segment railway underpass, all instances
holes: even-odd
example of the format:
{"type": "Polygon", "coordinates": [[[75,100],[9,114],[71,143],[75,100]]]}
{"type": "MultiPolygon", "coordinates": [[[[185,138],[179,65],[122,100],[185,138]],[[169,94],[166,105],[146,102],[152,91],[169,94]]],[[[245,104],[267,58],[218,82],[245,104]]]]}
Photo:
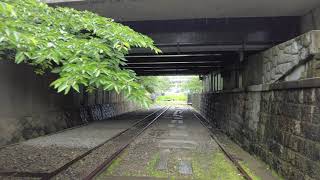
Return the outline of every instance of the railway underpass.
{"type": "Polygon", "coordinates": [[[139,76],[196,75],[202,80],[203,93],[189,95],[192,105],[160,107],[143,110],[117,93],[98,90],[91,94],[84,92],[66,96],[57,95],[47,88],[52,77],[39,77],[23,65],[15,65],[8,62],[1,62],[1,81],[7,86],[1,86],[2,98],[0,126],[0,179],[155,179],[159,178],[204,179],[282,179],[320,179],[320,113],[319,109],[320,95],[320,4],[317,0],[301,1],[279,1],[271,0],[259,3],[248,0],[235,4],[230,1],[178,1],[174,2],[164,1],[87,1],[47,0],[51,6],[64,6],[96,12],[100,15],[113,18],[139,32],[149,35],[164,53],[156,55],[142,49],[133,49],[127,57],[127,66],[122,67],[134,70],[139,76]],[[21,72],[26,74],[23,80],[16,76],[21,72]]]}

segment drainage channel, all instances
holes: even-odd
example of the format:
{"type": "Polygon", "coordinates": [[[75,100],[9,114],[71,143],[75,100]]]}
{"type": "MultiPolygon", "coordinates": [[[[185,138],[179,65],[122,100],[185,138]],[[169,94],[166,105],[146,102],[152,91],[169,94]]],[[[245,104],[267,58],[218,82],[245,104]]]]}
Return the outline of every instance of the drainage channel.
{"type": "MultiPolygon", "coordinates": [[[[107,146],[112,146],[114,145],[113,149],[119,149],[119,144],[115,145],[113,144],[121,139],[123,142],[131,138],[129,137],[135,136],[135,134],[139,133],[146,128],[166,111],[168,108],[164,107],[153,112],[149,114],[142,119],[141,119],[136,122],[130,127],[122,131],[115,135],[111,138],[106,140],[100,144],[94,147],[82,154],[74,158],[70,161],[65,164],[52,172],[30,172],[4,171],[0,172],[0,177],[15,177],[25,179],[23,178],[47,179],[65,179],[66,177],[71,178],[73,178],[68,175],[70,175],[70,171],[72,171],[72,167],[76,164],[80,162],[82,164],[84,159],[88,159],[93,154],[99,154],[97,153],[101,148],[105,148],[107,146]],[[68,174],[67,177],[66,173],[68,174]]],[[[82,178],[78,175],[80,174],[74,175],[76,173],[72,173],[76,178],[82,178]]]]}
{"type": "Polygon", "coordinates": [[[231,161],[241,174],[246,180],[252,180],[252,178],[250,176],[242,167],[237,161],[237,160],[234,159],[231,154],[226,151],[225,149],[212,132],[212,127],[210,123],[203,117],[199,114],[192,111],[193,114],[201,123],[208,131],[209,132],[211,137],[218,145],[221,150],[227,158],[231,161]]]}
{"type": "Polygon", "coordinates": [[[93,171],[86,177],[85,176],[84,180],[90,180],[98,176],[99,175],[112,164],[113,161],[120,156],[129,145],[141,134],[155,122],[161,116],[169,109],[169,107],[165,107],[164,110],[146,125],[141,128],[134,136],[118,150],[114,153],[101,164],[93,171]]]}

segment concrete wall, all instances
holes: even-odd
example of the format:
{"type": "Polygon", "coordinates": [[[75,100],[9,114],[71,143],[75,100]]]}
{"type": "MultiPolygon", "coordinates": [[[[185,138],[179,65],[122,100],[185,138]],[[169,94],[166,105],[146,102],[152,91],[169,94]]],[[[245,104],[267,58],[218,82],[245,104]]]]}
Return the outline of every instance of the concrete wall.
{"type": "Polygon", "coordinates": [[[17,65],[9,61],[2,60],[0,63],[0,97],[1,101],[0,106],[0,146],[17,142],[54,132],[88,122],[94,120],[100,120],[126,112],[131,111],[137,108],[134,104],[129,102],[124,99],[123,95],[118,95],[113,92],[104,92],[100,91],[92,94],[86,95],[86,93],[76,93],[65,96],[57,93],[48,86],[55,79],[53,75],[39,76],[34,73],[31,67],[24,65],[17,65]]]}
{"type": "Polygon", "coordinates": [[[98,90],[93,93],[89,94],[83,92],[81,96],[80,94],[80,99],[77,98],[80,109],[80,116],[82,121],[84,122],[97,121],[102,120],[127,112],[133,111],[141,107],[138,106],[138,105],[133,102],[129,101],[127,101],[123,94],[118,94],[114,92],[109,92],[101,90],[98,90]]]}
{"type": "Polygon", "coordinates": [[[68,116],[63,110],[72,108],[72,96],[68,96],[64,97],[55,93],[48,86],[53,77],[42,77],[35,75],[30,67],[23,65],[16,65],[11,62],[2,60],[0,63],[0,97],[1,101],[0,108],[0,145],[2,145],[27,139],[62,129],[74,124],[68,120],[68,116]]]}
{"type": "Polygon", "coordinates": [[[313,9],[309,12],[303,16],[301,18],[301,32],[304,33],[313,30],[320,30],[320,7],[313,9]]]}

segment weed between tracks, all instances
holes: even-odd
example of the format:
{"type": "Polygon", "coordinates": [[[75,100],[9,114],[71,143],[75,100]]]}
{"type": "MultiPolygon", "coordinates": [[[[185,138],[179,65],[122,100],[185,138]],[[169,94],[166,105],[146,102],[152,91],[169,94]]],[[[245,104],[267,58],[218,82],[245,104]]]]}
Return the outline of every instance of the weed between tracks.
{"type": "MultiPolygon", "coordinates": [[[[240,174],[236,168],[225,156],[222,152],[215,152],[211,153],[211,158],[208,153],[203,153],[194,152],[192,155],[192,166],[193,172],[192,179],[207,180],[242,180],[244,179],[240,174]],[[210,159],[207,159],[209,155],[210,159]]],[[[158,153],[150,160],[146,169],[147,175],[153,177],[164,178],[168,177],[170,179],[182,178],[186,176],[180,176],[177,172],[177,167],[171,167],[175,170],[173,172],[161,171],[156,169],[158,163],[160,159],[159,153],[158,153]]],[[[255,176],[245,164],[243,161],[241,164],[247,173],[255,180],[261,180],[261,178],[255,176]]],[[[175,164],[177,164],[177,160],[176,162],[175,164]]]]}
{"type": "MultiPolygon", "coordinates": [[[[214,150],[194,151],[190,151],[185,154],[181,155],[181,151],[171,151],[168,163],[168,170],[160,171],[162,170],[157,170],[157,166],[160,160],[160,152],[149,149],[148,154],[142,153],[129,153],[129,150],[125,150],[124,153],[114,160],[107,170],[102,174],[100,175],[98,179],[103,179],[108,176],[144,176],[160,178],[167,178],[172,180],[177,179],[181,179],[188,178],[186,179],[209,180],[242,180],[244,179],[240,174],[236,168],[228,158],[220,151],[216,149],[214,150]],[[178,165],[180,157],[187,157],[191,161],[192,167],[193,175],[189,176],[184,176],[179,173],[178,165]],[[137,163],[137,160],[144,160],[145,163],[137,163]],[[125,164],[129,162],[132,165],[130,167],[125,164]],[[145,158],[141,159],[142,155],[145,158]],[[130,162],[135,162],[134,165],[130,162]],[[136,157],[131,155],[138,155],[136,157]]],[[[241,165],[245,170],[252,178],[254,180],[261,180],[261,178],[257,177],[248,167],[244,161],[240,161],[241,165]]],[[[152,144],[149,141],[148,144],[152,144]]],[[[138,149],[133,149],[136,151],[138,149]]]]}
{"type": "Polygon", "coordinates": [[[124,156],[126,156],[127,153],[129,153],[125,150],[122,155],[119,156],[119,157],[112,161],[111,165],[97,178],[99,179],[103,179],[103,177],[110,176],[114,173],[114,172],[120,165],[122,161],[124,156]]]}
{"type": "Polygon", "coordinates": [[[167,172],[157,170],[157,168],[156,170],[157,164],[160,160],[160,154],[158,153],[156,153],[153,158],[149,161],[147,166],[146,169],[148,175],[154,177],[160,177],[158,178],[164,177],[168,177],[168,176],[167,172]]]}
{"type": "Polygon", "coordinates": [[[201,154],[195,154],[193,155],[192,164],[193,171],[194,175],[193,175],[195,179],[208,180],[216,179],[219,180],[227,180],[225,179],[232,180],[240,180],[244,179],[239,173],[235,166],[228,160],[222,152],[215,152],[211,154],[211,158],[207,153],[201,154]],[[208,155],[209,157],[211,159],[208,159],[208,155]]]}
{"type": "MultiPolygon", "coordinates": [[[[167,171],[161,171],[156,169],[158,163],[160,159],[160,153],[155,153],[150,159],[150,160],[145,167],[145,172],[137,173],[139,172],[131,173],[126,172],[124,176],[145,176],[161,178],[168,178],[173,180],[177,178],[188,178],[203,180],[242,180],[244,179],[240,174],[234,165],[225,156],[222,152],[214,151],[210,153],[206,153],[192,152],[191,156],[193,175],[191,176],[181,176],[178,172],[177,166],[178,162],[176,158],[172,158],[170,163],[168,164],[171,170],[167,171]]],[[[126,150],[120,157],[113,161],[109,167],[104,173],[100,175],[98,179],[103,179],[103,177],[110,176],[114,175],[115,171],[120,167],[124,157],[125,157],[129,154],[126,150]]],[[[255,180],[262,180],[253,174],[243,161],[241,163],[242,166],[249,175],[255,180]]],[[[123,171],[127,171],[124,168],[123,171]]]]}

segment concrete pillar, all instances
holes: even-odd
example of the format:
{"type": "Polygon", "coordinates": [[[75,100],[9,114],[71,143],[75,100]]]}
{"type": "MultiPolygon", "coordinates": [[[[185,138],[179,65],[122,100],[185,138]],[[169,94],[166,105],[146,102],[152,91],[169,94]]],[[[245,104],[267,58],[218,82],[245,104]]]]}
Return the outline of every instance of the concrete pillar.
{"type": "Polygon", "coordinates": [[[301,28],[301,33],[305,33],[312,30],[320,30],[320,7],[313,9],[309,12],[301,17],[301,25],[300,30],[301,28]]]}

